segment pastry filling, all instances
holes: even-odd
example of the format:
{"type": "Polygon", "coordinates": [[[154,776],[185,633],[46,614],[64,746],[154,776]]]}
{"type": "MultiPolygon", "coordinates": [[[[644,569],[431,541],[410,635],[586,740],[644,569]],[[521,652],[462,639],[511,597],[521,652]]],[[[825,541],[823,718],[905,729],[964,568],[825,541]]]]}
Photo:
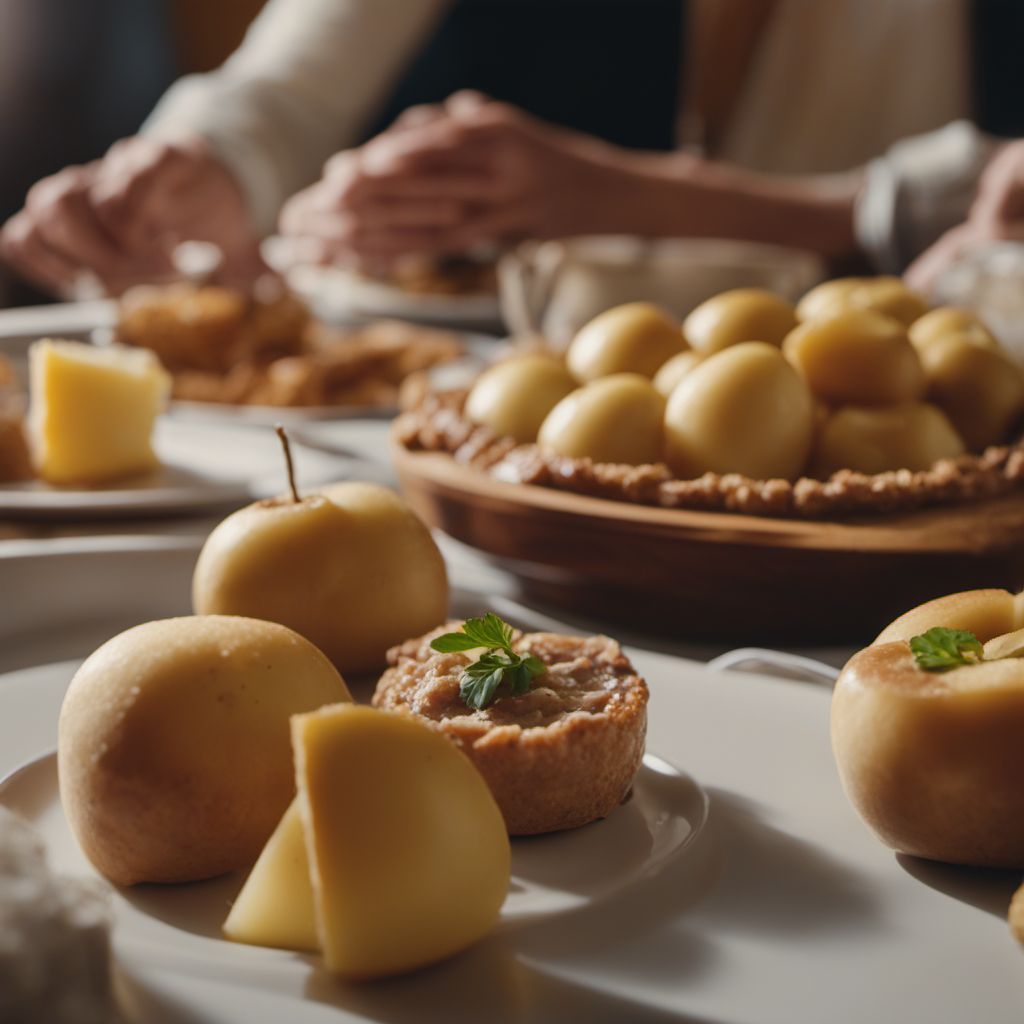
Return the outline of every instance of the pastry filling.
{"type": "Polygon", "coordinates": [[[532,654],[543,662],[548,670],[534,681],[532,688],[522,696],[500,699],[479,711],[467,707],[460,695],[460,681],[463,669],[473,660],[472,653],[433,653],[429,647],[429,637],[392,650],[389,659],[394,667],[388,674],[389,684],[379,689],[373,703],[384,708],[404,707],[425,718],[442,723],[469,738],[497,727],[512,726],[524,729],[543,728],[569,715],[596,715],[613,711],[639,682],[616,642],[606,637],[577,638],[545,633],[518,634],[513,645],[518,652],[532,654]]]}

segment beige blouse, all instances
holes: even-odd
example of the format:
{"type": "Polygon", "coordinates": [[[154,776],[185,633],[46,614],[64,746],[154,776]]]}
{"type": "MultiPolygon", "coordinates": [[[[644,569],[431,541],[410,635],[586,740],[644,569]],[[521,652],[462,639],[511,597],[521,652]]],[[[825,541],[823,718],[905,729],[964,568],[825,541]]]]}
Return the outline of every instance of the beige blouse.
{"type": "MultiPolygon", "coordinates": [[[[691,0],[695,31],[691,31],[690,74],[701,67],[736,66],[741,80],[727,89],[726,119],[717,125],[708,155],[762,171],[821,174],[863,167],[902,139],[939,128],[969,113],[967,0],[691,0]],[[753,39],[746,23],[760,10],[753,39]],[[730,18],[741,31],[730,34],[730,18]]],[[[184,77],[168,91],[142,129],[164,137],[198,132],[207,139],[243,184],[260,229],[271,232],[284,199],[317,178],[324,162],[333,152],[353,144],[451,0],[269,0],[237,52],[216,72],[184,77]]],[[[886,248],[897,188],[890,177],[883,184],[890,198],[874,196],[864,243],[875,253],[886,248]]],[[[913,146],[903,145],[897,174],[912,178],[916,168],[913,146]]],[[[973,173],[974,146],[957,175],[973,173]]],[[[700,142],[699,130],[682,143],[700,142]]],[[[930,194],[930,210],[943,201],[930,194]]]]}

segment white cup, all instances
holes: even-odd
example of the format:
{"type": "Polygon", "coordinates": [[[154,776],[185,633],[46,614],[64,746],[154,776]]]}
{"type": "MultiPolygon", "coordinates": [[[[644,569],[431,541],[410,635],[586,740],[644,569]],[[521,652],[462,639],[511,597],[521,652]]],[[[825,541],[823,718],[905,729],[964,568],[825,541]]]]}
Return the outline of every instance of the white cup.
{"type": "Polygon", "coordinates": [[[706,298],[728,289],[747,286],[764,287],[794,300],[824,276],[824,266],[816,256],[802,250],[738,241],[712,239],[672,239],[652,240],[629,236],[592,236],[561,240],[525,242],[503,258],[499,265],[499,288],[503,316],[513,336],[539,332],[556,344],[565,344],[580,327],[602,311],[625,302],[640,300],[655,302],[680,319],[706,298]]]}

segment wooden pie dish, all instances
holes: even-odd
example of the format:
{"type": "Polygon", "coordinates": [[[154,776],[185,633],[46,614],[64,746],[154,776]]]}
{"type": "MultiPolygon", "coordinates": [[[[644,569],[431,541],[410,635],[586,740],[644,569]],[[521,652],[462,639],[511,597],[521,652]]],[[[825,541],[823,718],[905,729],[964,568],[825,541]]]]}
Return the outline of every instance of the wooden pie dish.
{"type": "Polygon", "coordinates": [[[816,521],[661,508],[585,496],[532,485],[505,483],[458,463],[448,453],[413,451],[393,440],[393,463],[404,494],[421,517],[516,575],[525,596],[619,623],[683,638],[754,642],[866,642],[904,609],[955,590],[988,587],[1019,588],[1024,582],[1024,492],[988,500],[885,516],[816,521]]]}

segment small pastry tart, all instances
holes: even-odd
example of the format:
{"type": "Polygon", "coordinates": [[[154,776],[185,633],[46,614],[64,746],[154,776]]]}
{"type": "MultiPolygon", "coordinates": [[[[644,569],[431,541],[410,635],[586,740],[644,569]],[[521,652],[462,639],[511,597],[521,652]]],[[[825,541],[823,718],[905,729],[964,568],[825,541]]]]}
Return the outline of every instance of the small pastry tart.
{"type": "Polygon", "coordinates": [[[373,706],[412,714],[444,734],[467,755],[487,781],[512,835],[536,834],[577,827],[606,816],[627,797],[644,752],[648,690],[616,641],[604,636],[576,637],[547,633],[513,633],[512,647],[519,655],[531,654],[546,666],[526,694],[501,698],[479,711],[467,706],[459,695],[462,672],[473,660],[472,653],[436,653],[430,641],[453,628],[451,623],[389,651],[390,666],[378,682],[373,706]]]}

